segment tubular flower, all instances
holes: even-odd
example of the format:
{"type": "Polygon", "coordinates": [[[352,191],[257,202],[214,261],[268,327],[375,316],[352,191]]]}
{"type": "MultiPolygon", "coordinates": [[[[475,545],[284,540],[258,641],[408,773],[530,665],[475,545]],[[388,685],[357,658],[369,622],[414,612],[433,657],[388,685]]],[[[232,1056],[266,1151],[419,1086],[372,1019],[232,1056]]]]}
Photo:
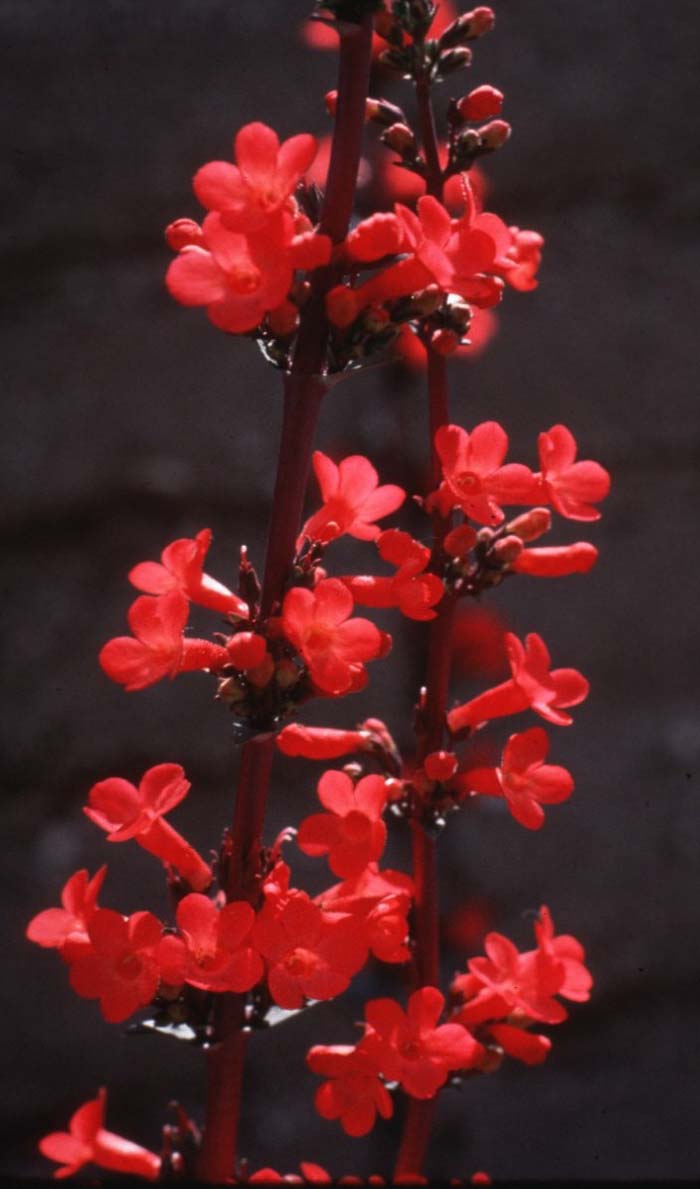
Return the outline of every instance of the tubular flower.
{"type": "Polygon", "coordinates": [[[380,528],[373,522],[396,511],[405,500],[406,492],[396,485],[379,485],[377,472],[368,459],[360,455],[354,455],[344,459],[337,465],[320,451],[315,451],[312,460],[315,473],[320,487],[323,505],[304,525],[297,543],[298,548],[305,539],[326,544],[345,534],[361,540],[375,540],[380,534],[380,528]]]}
{"type": "Polygon", "coordinates": [[[286,594],[282,609],[281,624],[283,633],[302,655],[314,684],[324,693],[338,696],[361,688],[367,682],[363,663],[385,654],[388,639],[369,619],[350,618],[353,607],[353,597],[339,579],[323,579],[311,591],[295,586],[286,594]]]}
{"type": "Polygon", "coordinates": [[[543,547],[524,549],[509,567],[514,572],[543,578],[568,576],[575,573],[588,573],[598,559],[598,549],[589,542],[581,541],[565,546],[543,547]]]}
{"type": "Polygon", "coordinates": [[[563,767],[545,764],[549,743],[546,732],[541,728],[536,727],[522,733],[511,735],[504,749],[500,767],[471,769],[458,778],[460,787],[481,794],[504,797],[513,817],[526,828],[538,829],[545,823],[542,805],[559,803],[568,799],[573,791],[574,783],[570,773],[563,767]]]}
{"type": "Polygon", "coordinates": [[[500,504],[527,504],[535,501],[537,492],[535,477],[528,467],[521,464],[502,464],[508,449],[508,436],[497,422],[485,422],[477,425],[470,434],[457,425],[442,426],[435,435],[435,448],[442,465],[444,480],[437,491],[429,497],[429,504],[438,508],[442,515],[446,515],[455,507],[460,507],[466,515],[480,523],[497,525],[505,518],[500,504]]]}
{"type": "Polygon", "coordinates": [[[389,963],[401,963],[409,960],[410,952],[407,943],[409,933],[407,917],[413,897],[413,882],[407,874],[390,870],[379,871],[376,863],[370,863],[358,876],[327,889],[316,897],[316,902],[324,911],[353,915],[364,931],[368,947],[378,960],[389,963]]]}
{"type": "Polygon", "coordinates": [[[110,909],[99,909],[88,922],[88,933],[91,944],[90,951],[79,956],[71,963],[70,980],[72,988],[82,997],[99,999],[103,1017],[111,1023],[121,1022],[139,1008],[152,1002],[159,983],[159,971],[155,954],[162,935],[162,925],[151,912],[137,912],[126,918],[110,909]]]}
{"type": "Polygon", "coordinates": [[[210,321],[220,329],[233,333],[242,333],[255,329],[266,313],[276,309],[286,300],[295,268],[315,268],[329,261],[331,244],[329,238],[306,232],[295,236],[292,216],[282,213],[277,214],[264,229],[247,235],[229,229],[217,212],[211,212],[203,221],[201,242],[185,244],[167,271],[166,284],[172,296],[184,306],[205,306],[210,321]]]}
{"type": "Polygon", "coordinates": [[[258,915],[253,932],[253,943],[266,961],[270,995],[280,1007],[292,1009],[301,1007],[305,998],[324,1000],[332,998],[346,989],[352,976],[361,968],[367,958],[367,946],[361,929],[352,917],[326,914],[303,893],[298,892],[287,900],[279,910],[273,903],[266,905],[258,915]]]}
{"type": "Polygon", "coordinates": [[[424,572],[430,561],[430,550],[405,532],[397,529],[389,529],[380,534],[376,542],[381,558],[399,568],[392,577],[362,575],[342,577],[357,604],[379,608],[397,607],[407,618],[422,621],[434,619],[437,613],[434,609],[444,594],[444,585],[436,575],[424,572]]]}
{"type": "Polygon", "coordinates": [[[178,539],[163,550],[160,563],[144,562],[137,565],[129,572],[129,580],[139,590],[152,595],[161,595],[173,590],[178,590],[190,600],[202,606],[242,619],[248,619],[249,609],[246,603],[216,580],[203,572],[203,564],[212,540],[211,529],[203,529],[192,539],[178,539]]]}
{"type": "Polygon", "coordinates": [[[54,1177],[60,1179],[74,1176],[85,1164],[92,1163],[108,1171],[125,1173],[150,1180],[158,1180],[162,1161],[156,1154],[122,1137],[108,1131],[103,1126],[106,1107],[106,1091],[103,1087],[98,1093],[97,1098],[86,1103],[75,1112],[69,1121],[69,1132],[52,1132],[40,1141],[39,1150],[45,1157],[63,1165],[54,1172],[54,1177]]]}
{"type": "Polygon", "coordinates": [[[113,638],[103,647],[99,655],[99,662],[104,672],[128,691],[140,690],[167,676],[172,678],[184,670],[215,669],[227,663],[228,659],[225,649],[206,640],[184,638],[183,633],[187,622],[189,607],[187,598],[176,589],[160,596],[141,596],[135,600],[128,612],[128,622],[134,636],[113,638]]]}
{"type": "Polygon", "coordinates": [[[436,987],[424,986],[410,996],[406,1013],[393,999],[372,1000],[364,1007],[367,1026],[364,1043],[384,1077],[399,1082],[408,1094],[419,1099],[432,1098],[446,1081],[450,1072],[478,1067],[484,1056],[484,1049],[460,1023],[436,1025],[445,1005],[444,997],[436,987]]]}
{"type": "Polygon", "coordinates": [[[513,288],[522,292],[530,291],[536,288],[538,284],[536,276],[540,264],[544,239],[539,233],[529,230],[522,230],[516,227],[510,227],[511,244],[506,253],[506,262],[502,267],[502,274],[507,283],[513,288]]]}
{"type": "Polygon", "coordinates": [[[264,972],[263,962],[250,941],[255,915],[249,903],[242,901],[228,902],[220,911],[208,897],[195,892],[183,897],[178,906],[176,916],[179,936],[167,935],[161,939],[157,955],[163,981],[176,987],[185,982],[200,989],[218,992],[245,992],[259,982],[264,972]]]}
{"type": "Polygon", "coordinates": [[[307,1054],[307,1065],[312,1072],[327,1079],[317,1090],[314,1099],[315,1108],[323,1119],[339,1120],[345,1132],[355,1138],[369,1133],[374,1125],[377,1113],[386,1119],[393,1116],[393,1103],[390,1095],[380,1078],[376,1063],[362,1041],[356,1046],[313,1046],[307,1054]]]}
{"type": "Polygon", "coordinates": [[[194,179],[194,193],[205,208],[220,213],[225,226],[233,231],[248,233],[264,229],[276,213],[288,206],[297,185],[310,166],[316,154],[317,144],[315,137],[305,133],[289,138],[281,144],[277,135],[271,128],[260,122],[253,122],[241,128],[234,139],[234,154],[238,165],[221,161],[209,162],[198,171],[194,179]]]}
{"type": "Polygon", "coordinates": [[[38,913],[28,924],[26,934],[28,939],[45,948],[56,948],[66,961],[91,948],[87,926],[97,910],[97,898],[107,871],[107,866],[103,865],[91,879],[86,869],[78,870],[64,885],[61,895],[62,908],[51,908],[38,913]]]}
{"type": "Polygon", "coordinates": [[[539,435],[538,444],[541,472],[539,478],[543,494],[537,497],[538,502],[550,503],[562,516],[579,521],[591,521],[599,519],[601,514],[593,505],[606,497],[610,488],[610,475],[601,465],[591,460],[576,461],[577,443],[570,431],[564,425],[554,425],[550,430],[539,435]]]}
{"type": "Polygon", "coordinates": [[[529,633],[524,646],[514,634],[507,632],[504,639],[513,677],[449,712],[447,717],[450,731],[454,733],[468,727],[472,728],[494,718],[532,709],[546,720],[557,725],[570,725],[573,721],[563,708],[581,704],[589,694],[589,684],[581,673],[574,669],[562,669],[550,670],[550,655],[542,638],[537,633],[529,633]]]}
{"type": "Polygon", "coordinates": [[[301,757],[322,760],[334,759],[359,751],[365,750],[370,737],[369,732],[308,726],[298,723],[293,723],[285,726],[276,738],[277,747],[284,754],[290,757],[301,757]]]}
{"type": "Polygon", "coordinates": [[[86,815],[98,826],[108,832],[108,842],[121,842],[132,838],[142,847],[176,869],[195,890],[204,891],[212,881],[212,869],[171,825],[163,820],[163,816],[183,800],[191,787],[181,766],[176,764],[162,764],[149,769],[144,775],[138,787],[121,778],[110,778],[94,785],[89,794],[89,805],[83,808],[86,815]]]}
{"type": "Polygon", "coordinates": [[[385,846],[387,830],[381,816],[388,800],[387,784],[383,777],[376,775],[366,776],[355,785],[344,771],[331,770],[324,773],[318,784],[318,798],[329,813],[314,814],[302,821],[297,836],[297,844],[304,853],[313,856],[328,855],[329,865],[334,874],[343,878],[351,878],[360,874],[370,862],[378,860],[385,846]]]}

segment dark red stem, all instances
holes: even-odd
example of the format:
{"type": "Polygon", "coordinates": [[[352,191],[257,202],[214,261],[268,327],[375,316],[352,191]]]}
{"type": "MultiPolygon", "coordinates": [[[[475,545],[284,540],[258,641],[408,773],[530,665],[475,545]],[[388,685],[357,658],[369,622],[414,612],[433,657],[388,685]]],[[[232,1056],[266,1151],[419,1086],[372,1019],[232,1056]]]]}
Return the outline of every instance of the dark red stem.
{"type": "MultiPolygon", "coordinates": [[[[316,271],[310,297],[303,309],[291,373],[285,379],[283,420],[261,598],[262,614],[267,615],[282,601],[295,551],[318,416],[328,382],[325,378],[328,329],[324,308],[324,296],[337,278],[333,268],[316,271]]],[[[360,154],[371,58],[372,20],[369,14],[360,26],[345,26],[341,32],[337,117],[320,229],[337,243],[345,238],[352,210],[360,154]]],[[[208,1054],[206,1118],[197,1176],[204,1181],[223,1182],[234,1177],[246,1046],[244,995],[222,995],[218,997],[215,1023],[218,1042],[208,1054]]],[[[274,748],[273,734],[256,737],[243,746],[232,828],[232,844],[226,892],[228,898],[254,898],[254,876],[264,820],[274,748]]]]}
{"type": "MultiPolygon", "coordinates": [[[[414,921],[414,983],[416,987],[428,985],[439,986],[439,913],[436,839],[426,832],[420,820],[411,821],[413,869],[415,888],[414,921]]],[[[444,596],[428,629],[427,668],[418,742],[418,761],[443,746],[450,677],[452,632],[455,601],[450,593],[444,596]]],[[[428,1150],[437,1099],[423,1100],[409,1098],[394,1175],[421,1174],[428,1150]]],[[[430,460],[430,490],[434,490],[441,481],[441,467],[434,445],[436,430],[449,422],[446,358],[428,347],[427,378],[429,406],[430,460]]],[[[442,199],[443,183],[429,79],[425,74],[416,81],[419,130],[427,169],[426,177],[427,193],[442,199]]],[[[450,527],[450,517],[434,516],[433,567],[439,571],[444,559],[443,541],[450,527]]]]}

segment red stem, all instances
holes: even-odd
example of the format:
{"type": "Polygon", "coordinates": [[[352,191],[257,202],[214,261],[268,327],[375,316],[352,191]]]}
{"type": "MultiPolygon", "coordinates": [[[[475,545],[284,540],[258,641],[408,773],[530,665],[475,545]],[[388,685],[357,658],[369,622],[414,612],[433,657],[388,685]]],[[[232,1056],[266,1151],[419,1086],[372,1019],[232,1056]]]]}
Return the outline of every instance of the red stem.
{"type": "MultiPolygon", "coordinates": [[[[416,987],[439,984],[439,913],[436,840],[426,832],[419,819],[411,822],[413,868],[415,887],[414,920],[414,982],[416,987]]],[[[422,706],[418,750],[419,763],[429,752],[442,749],[449,689],[455,598],[447,593],[439,604],[436,617],[429,626],[425,699],[422,706]]],[[[409,1097],[394,1175],[421,1174],[428,1150],[437,1098],[423,1101],[409,1097]]],[[[430,490],[437,488],[441,479],[441,465],[434,446],[436,430],[449,422],[446,358],[428,348],[427,375],[429,406],[430,459],[430,490]]],[[[421,76],[416,83],[418,122],[427,170],[426,181],[427,192],[440,200],[443,192],[443,180],[428,76],[421,76]]],[[[451,517],[434,516],[433,566],[439,571],[443,561],[443,542],[451,524],[451,517]]]]}
{"type": "MultiPolygon", "coordinates": [[[[328,333],[324,307],[325,294],[338,277],[332,268],[315,271],[310,297],[303,309],[291,373],[285,378],[284,411],[261,600],[262,613],[267,616],[282,599],[294,554],[296,537],[299,530],[317,420],[328,381],[324,379],[328,333]]],[[[337,243],[345,239],[352,210],[359,162],[371,63],[372,17],[368,15],[359,26],[342,26],[340,42],[337,116],[320,229],[337,243]]],[[[208,1053],[206,1119],[198,1169],[200,1180],[224,1182],[234,1176],[246,1045],[245,996],[225,994],[217,997],[215,1025],[219,1043],[208,1053]]],[[[243,745],[232,830],[232,848],[226,892],[229,899],[255,896],[257,857],[264,819],[274,748],[274,735],[259,736],[243,745]]]]}

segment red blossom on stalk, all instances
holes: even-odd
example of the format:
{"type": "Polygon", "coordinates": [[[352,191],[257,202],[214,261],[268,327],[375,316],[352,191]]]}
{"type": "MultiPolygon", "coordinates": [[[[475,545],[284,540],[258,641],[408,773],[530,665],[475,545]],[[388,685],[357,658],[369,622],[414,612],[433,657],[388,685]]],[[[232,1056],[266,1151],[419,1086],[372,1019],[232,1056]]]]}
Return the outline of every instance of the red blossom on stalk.
{"type": "Polygon", "coordinates": [[[281,144],[275,131],[259,121],[241,127],[234,140],[234,154],[238,165],[222,161],[209,162],[196,173],[193,184],[196,196],[206,209],[220,213],[225,226],[233,231],[248,233],[265,228],[277,212],[287,206],[299,181],[311,165],[318,146],[315,137],[306,133],[293,136],[281,144]]]}
{"type": "Polygon", "coordinates": [[[425,622],[436,617],[435,607],[444,595],[444,586],[440,578],[433,574],[425,572],[432,555],[428,548],[412,538],[410,534],[397,529],[389,529],[380,534],[376,542],[381,557],[385,561],[398,567],[396,573],[391,577],[364,575],[343,576],[343,580],[357,604],[378,608],[397,607],[408,618],[425,622]]]}
{"type": "Polygon", "coordinates": [[[535,633],[528,634],[524,646],[513,633],[505,633],[506,650],[513,677],[449,712],[447,717],[449,730],[453,733],[476,726],[491,719],[532,709],[546,720],[559,726],[572,725],[572,717],[564,712],[564,708],[577,705],[584,701],[589,691],[589,682],[575,669],[550,669],[550,654],[541,636],[535,633]]]}
{"type": "Polygon", "coordinates": [[[39,1150],[45,1157],[62,1165],[53,1174],[55,1178],[61,1179],[74,1176],[84,1165],[91,1163],[110,1172],[118,1172],[155,1181],[160,1176],[161,1160],[156,1154],[120,1136],[106,1130],[103,1125],[106,1106],[106,1090],[102,1088],[95,1099],[87,1102],[71,1116],[68,1132],[54,1132],[42,1138],[39,1144],[39,1150]]]}
{"type": "Polygon", "coordinates": [[[598,549],[589,542],[581,541],[564,546],[541,547],[524,549],[509,567],[514,572],[542,578],[563,577],[578,573],[588,573],[596,563],[598,556],[598,549]]]}
{"type": "Polygon", "coordinates": [[[315,1092],[314,1104],[320,1116],[328,1120],[338,1120],[347,1134],[356,1137],[368,1134],[374,1125],[377,1114],[386,1119],[393,1116],[393,1104],[391,1096],[379,1076],[376,1061],[361,1041],[357,1046],[313,1046],[307,1054],[307,1065],[312,1072],[327,1079],[315,1092]]]}
{"type": "Polygon", "coordinates": [[[137,1009],[150,1003],[155,995],[159,981],[159,969],[156,957],[156,950],[162,936],[163,926],[151,912],[137,912],[126,918],[110,909],[99,909],[89,921],[88,928],[91,949],[71,962],[70,981],[74,990],[83,997],[99,999],[103,1016],[108,1022],[117,1023],[123,1021],[137,1009]]]}
{"type": "Polygon", "coordinates": [[[360,874],[369,862],[378,860],[384,849],[387,833],[382,814],[387,802],[389,790],[383,776],[367,775],[355,785],[344,771],[330,770],[323,774],[318,785],[318,796],[321,803],[330,812],[312,815],[301,822],[296,841],[300,849],[309,856],[328,855],[328,862],[333,873],[342,878],[351,878],[360,874]]]}
{"type": "Polygon", "coordinates": [[[470,433],[455,425],[442,426],[435,435],[435,448],[442,465],[444,480],[437,491],[429,497],[429,505],[437,507],[442,515],[447,515],[455,507],[460,507],[468,517],[485,524],[498,524],[505,518],[501,504],[526,504],[537,501],[536,479],[529,468],[521,464],[502,464],[508,449],[508,436],[497,422],[483,422],[470,433]]]}
{"type": "Polygon", "coordinates": [[[410,996],[406,1012],[392,999],[371,1000],[365,1007],[367,1030],[364,1038],[367,1049],[376,1061],[381,1073],[390,1080],[398,1081],[410,1096],[421,1099],[432,1098],[446,1081],[451,1072],[478,1067],[484,1055],[484,1049],[461,1024],[453,1022],[437,1026],[446,1000],[436,987],[424,986],[410,996]]]}
{"type": "Polygon", "coordinates": [[[348,987],[351,977],[365,964],[367,948],[362,931],[352,917],[326,914],[301,891],[284,901],[281,908],[273,903],[267,904],[258,915],[253,932],[253,944],[266,961],[269,991],[273,999],[280,1007],[293,1009],[301,1007],[305,998],[320,1000],[332,999],[348,987]]]}
{"type": "Polygon", "coordinates": [[[130,606],[127,619],[134,636],[113,638],[103,647],[99,655],[99,662],[106,675],[129,691],[141,690],[167,676],[173,679],[179,672],[193,670],[216,670],[229,661],[225,649],[206,640],[189,638],[183,636],[189,613],[189,601],[178,589],[159,596],[141,596],[130,606]]]}
{"type": "Polygon", "coordinates": [[[129,572],[129,580],[137,589],[152,595],[161,595],[173,590],[178,590],[194,603],[242,619],[247,619],[249,615],[248,605],[214,578],[203,572],[204,560],[211,544],[212,534],[210,529],[203,529],[193,539],[185,538],[174,541],[162,551],[160,563],[144,562],[137,565],[129,572]]]}
{"type": "Polygon", "coordinates": [[[301,757],[322,760],[333,759],[364,750],[370,737],[368,732],[330,728],[308,726],[300,723],[293,723],[285,726],[276,738],[277,747],[284,754],[290,757],[301,757]]]}
{"type": "Polygon", "coordinates": [[[479,794],[504,797],[513,817],[526,828],[539,829],[544,823],[543,805],[559,803],[569,799],[574,787],[573,779],[566,768],[544,763],[549,747],[549,738],[542,728],[536,727],[522,733],[512,735],[505,746],[500,766],[470,769],[459,777],[459,787],[479,794]]]}
{"type": "Polygon", "coordinates": [[[309,670],[311,680],[325,694],[338,696],[362,688],[366,682],[364,663],[386,654],[389,638],[367,619],[350,617],[353,609],[353,599],[343,582],[336,579],[323,579],[311,590],[295,587],[286,594],[282,607],[281,626],[284,635],[300,652],[309,670]]]}
{"type": "Polygon", "coordinates": [[[182,801],[191,787],[180,765],[165,763],[151,768],[143,776],[138,787],[121,778],[113,777],[95,784],[89,792],[89,805],[84,808],[85,814],[97,825],[108,833],[108,842],[120,842],[133,839],[142,847],[176,869],[195,890],[202,891],[208,887],[213,878],[211,868],[170,824],[163,820],[163,816],[182,801]]]}
{"type": "Polygon", "coordinates": [[[305,522],[297,543],[297,549],[305,539],[325,544],[345,534],[361,540],[375,540],[382,530],[374,522],[396,511],[405,500],[406,492],[394,484],[379,485],[377,472],[368,459],[360,455],[347,457],[337,464],[320,451],[315,451],[311,458],[324,505],[305,522]]]}
{"type": "Polygon", "coordinates": [[[330,239],[305,230],[296,235],[293,216],[280,211],[263,229],[247,235],[228,229],[221,215],[214,211],[205,217],[197,242],[185,242],[166,273],[166,286],[175,300],[186,306],[204,306],[211,322],[220,329],[232,333],[244,333],[257,327],[265,315],[278,309],[286,300],[295,268],[314,269],[328,262],[331,248],[330,239]]]}
{"type": "Polygon", "coordinates": [[[176,987],[185,982],[200,989],[218,992],[243,992],[252,988],[263,976],[265,966],[251,942],[251,934],[255,919],[253,908],[246,901],[231,901],[220,909],[206,896],[195,892],[185,896],[179,903],[176,914],[178,936],[170,934],[162,938],[158,950],[158,960],[163,980],[176,987]]]}
{"type": "Polygon", "coordinates": [[[582,521],[591,521],[599,519],[601,514],[593,505],[606,497],[610,488],[610,475],[599,463],[589,460],[576,461],[577,443],[571,432],[563,425],[556,425],[539,435],[538,444],[541,471],[540,480],[543,493],[537,496],[537,502],[551,503],[560,514],[570,519],[582,521]]]}
{"type": "Polygon", "coordinates": [[[370,863],[359,875],[327,889],[316,897],[316,902],[324,911],[353,915],[364,934],[368,948],[378,960],[392,964],[406,962],[411,955],[408,943],[409,930],[407,917],[413,897],[413,881],[405,873],[388,870],[379,871],[376,863],[370,863]]]}
{"type": "Polygon", "coordinates": [[[103,865],[91,879],[86,869],[81,869],[69,878],[61,892],[61,908],[49,908],[36,915],[28,924],[26,934],[28,939],[45,948],[56,948],[66,961],[91,948],[87,926],[97,910],[97,898],[107,872],[107,866],[103,865]]]}

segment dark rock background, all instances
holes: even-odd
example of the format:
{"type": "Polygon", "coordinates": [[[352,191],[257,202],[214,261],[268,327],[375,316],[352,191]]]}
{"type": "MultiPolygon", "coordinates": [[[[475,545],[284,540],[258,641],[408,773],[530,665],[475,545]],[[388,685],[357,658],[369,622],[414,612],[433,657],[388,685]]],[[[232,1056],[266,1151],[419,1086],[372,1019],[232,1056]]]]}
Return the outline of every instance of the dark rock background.
{"type": "MultiPolygon", "coordinates": [[[[22,941],[27,918],[52,903],[72,870],[111,859],[105,904],[167,912],[158,866],[137,848],[110,851],[79,811],[90,783],[113,772],[135,777],[154,762],[183,762],[196,790],[174,819],[203,849],[214,846],[229,811],[236,759],[226,717],[202,676],[128,696],[105,680],[94,659],[103,641],[120,632],[130,597],[127,568],[208,523],[216,534],[211,570],[229,581],[240,540],[260,559],[271,485],[280,403],[278,376],[264,367],[253,345],[212,331],[201,312],[178,309],[164,294],[162,227],[175,216],[198,214],[188,180],[203,161],[227,156],[232,132],[249,119],[262,118],[283,133],[329,129],[320,98],[334,83],[334,55],[305,51],[295,32],[309,5],[282,0],[0,0],[2,52],[3,364],[2,502],[7,697],[3,715],[3,917],[7,963],[0,990],[6,1059],[2,1079],[4,1172],[46,1173],[34,1144],[104,1083],[110,1087],[109,1126],[155,1147],[170,1097],[201,1109],[201,1055],[164,1040],[127,1038],[71,993],[59,960],[22,941]]],[[[520,631],[541,630],[557,663],[580,666],[594,687],[571,732],[556,733],[552,756],[574,770],[578,790],[568,806],[552,810],[541,834],[523,831],[495,805],[477,807],[451,822],[443,847],[445,908],[475,896],[488,904],[492,926],[529,945],[528,911],[547,901],[559,928],[582,937],[596,978],[595,998],[555,1032],[552,1058],[535,1071],[514,1064],[442,1097],[430,1173],[464,1175],[485,1167],[497,1178],[603,1177],[628,1179],[697,1176],[698,782],[696,523],[699,425],[695,402],[699,249],[697,3],[647,0],[500,0],[497,33],[479,45],[470,85],[489,80],[504,89],[515,134],[509,149],[488,162],[492,209],[548,238],[541,288],[532,295],[507,294],[497,339],[478,365],[454,364],[453,416],[467,426],[492,416],[510,428],[514,456],[534,464],[537,431],[562,419],[615,476],[604,519],[590,531],[603,556],[591,576],[547,584],[524,580],[497,591],[490,602],[520,631]]],[[[242,1148],[253,1162],[292,1171],[301,1155],[337,1173],[389,1171],[398,1126],[380,1126],[366,1142],[353,1141],[315,1116],[303,1055],[309,1041],[343,1042],[379,983],[368,971],[345,998],[253,1041],[242,1148]]],[[[417,475],[426,446],[421,384],[388,367],[340,386],[327,400],[319,441],[329,451],[369,453],[388,482],[417,475]]],[[[403,738],[419,675],[417,631],[397,629],[401,644],[361,698],[313,708],[315,720],[349,723],[380,709],[403,738]]],[[[317,767],[279,763],[269,833],[310,810],[317,767]]],[[[465,958],[453,950],[446,955],[445,979],[465,958]]],[[[468,697],[484,685],[476,677],[458,691],[468,697]]],[[[401,863],[403,842],[397,830],[391,861],[401,863]]]]}

